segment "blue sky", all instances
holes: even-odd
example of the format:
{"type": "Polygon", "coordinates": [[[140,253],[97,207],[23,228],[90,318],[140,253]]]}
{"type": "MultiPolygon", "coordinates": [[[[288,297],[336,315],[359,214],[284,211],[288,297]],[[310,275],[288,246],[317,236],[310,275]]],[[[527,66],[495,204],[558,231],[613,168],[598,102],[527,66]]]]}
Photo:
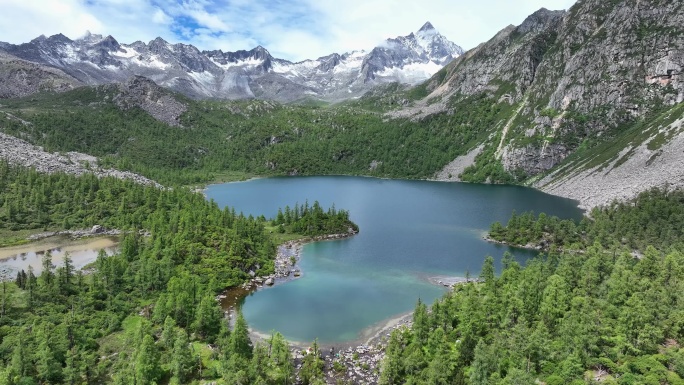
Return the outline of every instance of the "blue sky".
{"type": "Polygon", "coordinates": [[[0,40],[16,44],[28,41],[42,34],[47,35],[62,33],[73,39],[84,35],[85,31],[114,36],[120,43],[130,43],[137,40],[147,42],[159,36],[172,43],[182,42],[194,45],[201,49],[221,49],[225,51],[249,49],[261,44],[275,56],[295,61],[319,57],[335,52],[342,53],[357,49],[370,49],[386,39],[417,31],[426,21],[430,22],[444,35],[467,50],[487,40],[507,25],[521,23],[527,15],[542,7],[550,9],[568,9],[575,0],[303,0],[16,0],[0,0],[0,40]]]}

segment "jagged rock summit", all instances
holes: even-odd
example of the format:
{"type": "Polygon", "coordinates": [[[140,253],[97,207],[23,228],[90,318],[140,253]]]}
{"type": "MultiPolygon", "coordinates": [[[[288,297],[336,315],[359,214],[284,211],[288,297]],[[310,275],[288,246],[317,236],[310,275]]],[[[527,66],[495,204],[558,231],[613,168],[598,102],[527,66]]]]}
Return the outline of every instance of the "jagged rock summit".
{"type": "Polygon", "coordinates": [[[161,86],[180,92],[194,99],[213,98],[227,99],[262,98],[286,102],[309,98],[328,100],[341,100],[361,95],[376,84],[396,81],[408,84],[415,84],[427,79],[452,60],[462,54],[463,50],[438,32],[428,21],[415,33],[387,40],[369,52],[357,51],[341,54],[336,53],[315,59],[295,63],[273,57],[266,48],[259,46],[252,49],[227,52],[220,50],[202,51],[191,45],[179,43],[172,44],[159,37],[147,43],[137,41],[130,44],[121,44],[113,36],[104,36],[88,32],[74,41],[60,33],[49,37],[41,36],[27,43],[16,45],[0,42],[0,51],[27,61],[58,69],[88,86],[125,81],[132,76],[145,76],[161,86]]]}
{"type": "Polygon", "coordinates": [[[410,84],[416,84],[422,82],[457,57],[463,54],[463,49],[443,36],[434,28],[430,22],[426,22],[417,32],[404,36],[386,40],[383,44],[373,49],[364,60],[362,66],[363,82],[376,81],[386,82],[395,81],[410,84]]]}

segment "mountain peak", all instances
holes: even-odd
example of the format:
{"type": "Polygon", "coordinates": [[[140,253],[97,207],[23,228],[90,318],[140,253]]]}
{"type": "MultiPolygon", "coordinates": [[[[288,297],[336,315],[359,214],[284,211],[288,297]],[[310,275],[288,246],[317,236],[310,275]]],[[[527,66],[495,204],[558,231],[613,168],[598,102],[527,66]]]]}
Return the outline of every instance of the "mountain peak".
{"type": "Polygon", "coordinates": [[[419,29],[418,33],[419,32],[426,32],[431,30],[435,30],[434,26],[428,21],[419,29]]]}
{"type": "Polygon", "coordinates": [[[567,11],[562,10],[552,11],[545,8],[541,8],[526,18],[523,22],[517,29],[519,33],[527,33],[533,31],[539,31],[545,28],[549,25],[561,22],[567,11]]]}
{"type": "Polygon", "coordinates": [[[193,98],[270,98],[287,102],[313,96],[328,100],[340,100],[358,96],[376,84],[391,82],[414,84],[424,81],[443,66],[462,53],[460,48],[438,33],[430,22],[425,22],[419,31],[387,40],[370,52],[360,51],[324,56],[318,59],[295,63],[282,59],[274,58],[264,46],[258,45],[251,49],[225,53],[221,50],[201,51],[187,43],[170,43],[162,37],[157,37],[147,43],[139,41],[129,44],[120,44],[112,35],[104,36],[84,30],[84,35],[72,41],[61,35],[36,38],[30,45],[18,46],[0,43],[1,49],[22,58],[62,69],[86,84],[104,84],[122,80],[131,75],[144,75],[154,80],[157,84],[183,93],[193,98]]]}
{"type": "Polygon", "coordinates": [[[149,45],[156,44],[165,44],[163,45],[169,44],[168,42],[161,37],[156,37],[154,40],[150,41],[149,45]]]}

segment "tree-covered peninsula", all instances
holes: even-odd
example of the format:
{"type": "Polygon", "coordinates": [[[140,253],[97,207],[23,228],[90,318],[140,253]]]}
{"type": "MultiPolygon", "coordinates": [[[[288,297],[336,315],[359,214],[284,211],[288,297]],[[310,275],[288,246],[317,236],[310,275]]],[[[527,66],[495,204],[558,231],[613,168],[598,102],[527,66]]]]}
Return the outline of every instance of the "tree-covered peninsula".
{"type": "MultiPolygon", "coordinates": [[[[68,257],[56,268],[44,257],[44,269],[39,275],[31,269],[19,273],[16,280],[2,282],[0,317],[0,384],[141,384],[168,383],[183,384],[207,380],[229,383],[258,383],[281,384],[293,383],[294,370],[286,341],[278,333],[254,347],[250,340],[246,324],[240,315],[231,331],[215,298],[218,291],[247,281],[250,269],[260,275],[272,274],[277,238],[270,220],[239,214],[228,208],[222,210],[203,196],[185,189],[161,189],[112,178],[98,178],[92,175],[41,174],[29,169],[13,167],[0,161],[0,231],[5,238],[19,231],[91,227],[97,225],[124,230],[119,253],[111,256],[100,255],[87,274],[76,270],[68,257]]],[[[344,233],[357,228],[344,210],[324,210],[316,203],[297,207],[290,223],[279,226],[283,232],[298,231],[303,235],[325,232],[344,233]]]]}

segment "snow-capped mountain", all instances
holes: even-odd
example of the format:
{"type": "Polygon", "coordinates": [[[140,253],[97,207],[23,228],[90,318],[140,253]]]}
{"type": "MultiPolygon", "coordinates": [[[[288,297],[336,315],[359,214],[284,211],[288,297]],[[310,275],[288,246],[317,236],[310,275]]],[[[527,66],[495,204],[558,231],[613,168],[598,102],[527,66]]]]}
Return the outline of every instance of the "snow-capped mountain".
{"type": "Polygon", "coordinates": [[[461,48],[444,37],[428,22],[418,32],[388,40],[369,52],[358,51],[342,54],[336,53],[316,59],[294,63],[286,60],[274,58],[266,49],[260,46],[248,51],[224,52],[220,50],[202,52],[190,44],[171,44],[159,37],[146,44],[139,41],[129,44],[120,44],[114,37],[89,34],[73,41],[62,34],[47,37],[41,36],[27,43],[16,45],[0,42],[0,50],[25,60],[57,68],[86,84],[99,84],[123,81],[134,75],[150,78],[158,84],[196,98],[240,99],[253,97],[283,101],[291,101],[309,97],[328,100],[339,100],[360,95],[376,84],[395,81],[412,84],[424,81],[449,62],[463,53],[461,48]]]}

